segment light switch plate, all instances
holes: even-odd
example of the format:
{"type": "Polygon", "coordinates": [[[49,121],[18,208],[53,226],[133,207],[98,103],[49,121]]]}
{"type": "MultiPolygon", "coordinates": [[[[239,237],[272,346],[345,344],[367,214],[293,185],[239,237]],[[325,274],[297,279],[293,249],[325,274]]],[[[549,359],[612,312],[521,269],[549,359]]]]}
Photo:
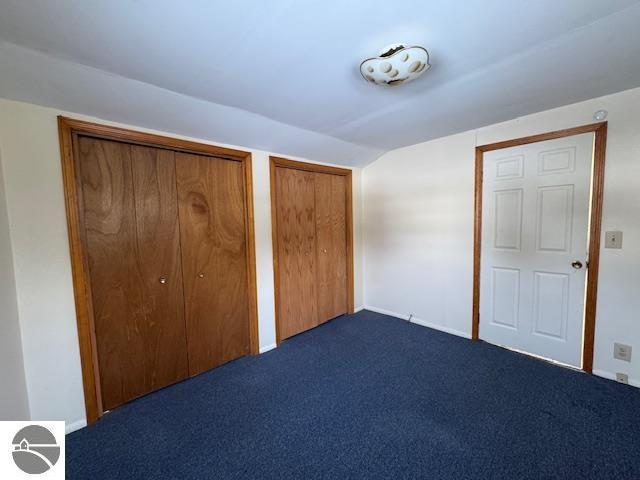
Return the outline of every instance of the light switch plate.
{"type": "Polygon", "coordinates": [[[632,346],[617,343],[614,343],[614,358],[620,360],[631,362],[632,346]]]}
{"type": "Polygon", "coordinates": [[[607,231],[605,234],[605,248],[620,249],[622,248],[622,244],[623,232],[621,231],[607,231]]]}

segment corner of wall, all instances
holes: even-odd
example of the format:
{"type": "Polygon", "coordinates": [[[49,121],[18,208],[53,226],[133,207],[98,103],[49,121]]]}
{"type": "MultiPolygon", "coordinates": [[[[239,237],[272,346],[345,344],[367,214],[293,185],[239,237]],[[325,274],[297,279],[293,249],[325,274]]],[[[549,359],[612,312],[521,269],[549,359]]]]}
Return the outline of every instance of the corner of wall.
{"type": "Polygon", "coordinates": [[[2,118],[0,118],[0,304],[4,305],[0,313],[2,317],[0,324],[0,383],[5,391],[0,402],[0,420],[25,420],[30,419],[30,409],[24,362],[21,330],[19,321],[17,293],[15,281],[15,270],[4,179],[2,155],[2,118]]]}

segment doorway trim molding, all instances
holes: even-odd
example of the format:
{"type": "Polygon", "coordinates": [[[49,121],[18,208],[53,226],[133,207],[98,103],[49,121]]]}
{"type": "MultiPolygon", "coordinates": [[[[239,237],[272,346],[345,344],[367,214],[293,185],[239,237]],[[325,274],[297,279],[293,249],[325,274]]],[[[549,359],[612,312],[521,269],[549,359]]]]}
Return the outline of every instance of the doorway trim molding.
{"type": "Polygon", "coordinates": [[[275,156],[270,156],[270,182],[273,260],[276,339],[277,346],[281,343],[280,330],[281,332],[279,311],[280,307],[279,265],[278,252],[277,207],[276,168],[280,167],[305,171],[337,175],[346,177],[346,203],[347,207],[346,216],[347,251],[347,308],[349,314],[354,313],[354,261],[353,238],[353,211],[352,188],[352,170],[343,168],[297,161],[275,156]]]}
{"type": "Polygon", "coordinates": [[[104,414],[101,397],[100,380],[88,263],[88,253],[82,212],[83,204],[78,165],[77,139],[79,135],[202,155],[236,161],[242,163],[245,192],[245,225],[247,252],[247,278],[248,288],[250,353],[255,355],[259,353],[254,223],[252,169],[251,153],[222,147],[100,124],[58,116],[58,124],[63,182],[76,314],[87,424],[92,424],[104,414]]]}
{"type": "Polygon", "coordinates": [[[593,162],[591,200],[591,207],[588,254],[588,263],[583,333],[582,370],[592,374],[593,365],[598,279],[604,182],[607,130],[607,122],[600,122],[571,128],[478,146],[475,150],[475,192],[474,215],[473,292],[472,327],[472,340],[479,340],[480,307],[480,286],[482,215],[483,169],[485,152],[582,134],[587,133],[594,133],[593,162]]]}

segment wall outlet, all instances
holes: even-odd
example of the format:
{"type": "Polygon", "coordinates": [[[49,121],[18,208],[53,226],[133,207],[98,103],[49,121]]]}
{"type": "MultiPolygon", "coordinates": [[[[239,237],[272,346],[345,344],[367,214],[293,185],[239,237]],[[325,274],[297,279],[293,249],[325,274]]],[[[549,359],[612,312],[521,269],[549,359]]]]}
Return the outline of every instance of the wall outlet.
{"type": "Polygon", "coordinates": [[[605,248],[618,249],[622,249],[622,241],[623,233],[620,231],[607,231],[605,234],[605,248]]]}
{"type": "Polygon", "coordinates": [[[616,372],[616,381],[620,382],[618,383],[628,384],[628,375],[623,373],[618,372],[617,374],[616,372]]]}
{"type": "Polygon", "coordinates": [[[620,360],[631,362],[632,347],[631,346],[618,343],[614,343],[614,358],[620,360]]]}

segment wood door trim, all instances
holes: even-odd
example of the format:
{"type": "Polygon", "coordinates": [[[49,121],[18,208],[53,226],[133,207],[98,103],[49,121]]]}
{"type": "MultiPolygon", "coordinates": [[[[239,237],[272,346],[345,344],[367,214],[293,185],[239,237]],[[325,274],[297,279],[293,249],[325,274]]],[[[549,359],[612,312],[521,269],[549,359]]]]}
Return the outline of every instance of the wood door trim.
{"type": "Polygon", "coordinates": [[[143,132],[108,125],[100,124],[59,116],[59,124],[64,123],[66,127],[77,133],[87,136],[109,140],[121,141],[127,143],[166,149],[181,152],[213,156],[231,160],[242,161],[246,158],[251,158],[251,153],[219,146],[143,132]]]}
{"type": "Polygon", "coordinates": [[[245,191],[245,221],[246,243],[247,278],[248,286],[249,328],[250,350],[252,355],[259,355],[259,349],[258,309],[257,300],[257,282],[255,240],[255,223],[253,197],[253,184],[251,154],[248,155],[243,162],[244,181],[245,191]]]}
{"type": "Polygon", "coordinates": [[[343,176],[352,177],[352,170],[343,168],[326,165],[309,163],[300,161],[296,161],[280,157],[270,156],[270,162],[276,166],[300,170],[319,173],[323,173],[343,176]]]}
{"type": "Polygon", "coordinates": [[[288,168],[312,172],[338,175],[346,177],[346,220],[347,246],[346,250],[347,258],[347,306],[349,315],[354,313],[354,261],[353,238],[353,219],[352,170],[343,168],[297,161],[275,156],[270,156],[270,185],[272,232],[273,264],[274,274],[274,288],[276,331],[276,342],[279,346],[281,341],[280,332],[282,331],[279,318],[280,304],[279,298],[280,294],[279,277],[277,207],[276,168],[288,168]]]}
{"type": "Polygon", "coordinates": [[[73,284],[87,423],[91,424],[98,420],[103,413],[101,398],[99,370],[93,313],[93,307],[88,266],[88,256],[83,217],[83,202],[79,179],[77,144],[76,140],[79,135],[202,155],[241,162],[243,166],[245,193],[245,212],[248,273],[250,350],[252,354],[259,354],[256,273],[252,173],[252,153],[243,151],[126,129],[58,116],[58,124],[62,172],[73,284]]]}
{"type": "Polygon", "coordinates": [[[588,254],[589,262],[587,277],[583,337],[582,370],[592,374],[593,366],[596,312],[603,199],[607,132],[607,121],[591,124],[535,135],[489,144],[477,146],[475,153],[475,188],[474,211],[473,304],[472,317],[472,340],[479,340],[480,269],[481,249],[483,169],[484,152],[577,135],[585,133],[594,133],[593,167],[592,176],[591,207],[588,254]]]}

